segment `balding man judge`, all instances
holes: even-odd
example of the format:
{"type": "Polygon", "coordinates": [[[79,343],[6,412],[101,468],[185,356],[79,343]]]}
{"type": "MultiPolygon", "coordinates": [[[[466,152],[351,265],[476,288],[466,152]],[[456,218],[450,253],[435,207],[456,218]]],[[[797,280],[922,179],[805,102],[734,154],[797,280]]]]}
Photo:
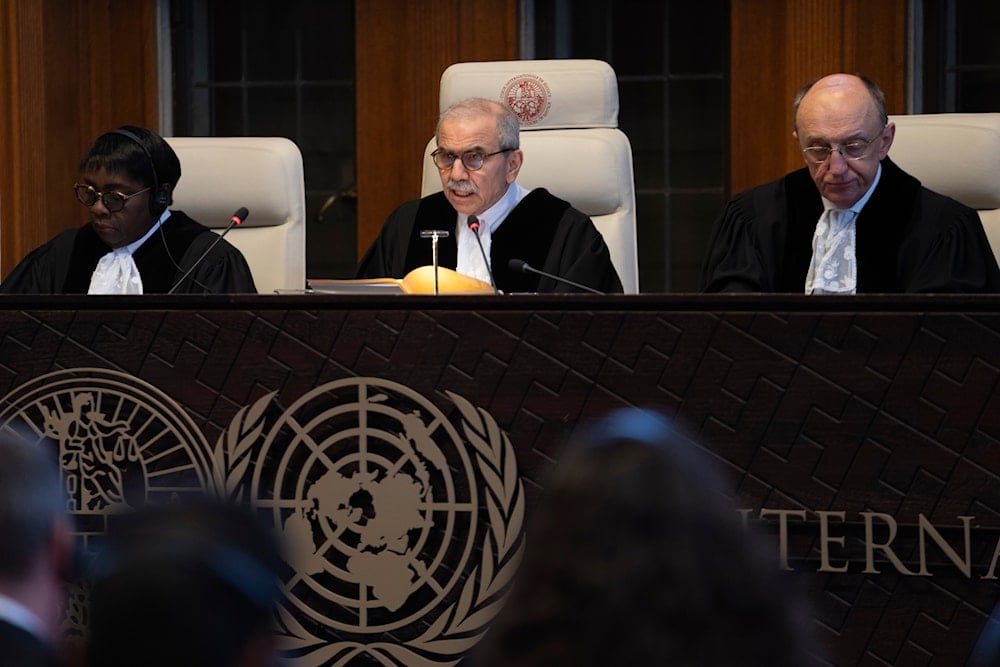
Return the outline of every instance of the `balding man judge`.
{"type": "Polygon", "coordinates": [[[804,156],[805,168],[733,197],[715,227],[703,273],[703,290],[709,292],[771,292],[821,294],[888,293],[976,293],[1000,291],[1000,271],[976,211],[922,186],[918,180],[901,170],[889,157],[896,126],[888,120],[883,93],[876,84],[861,76],[833,73],[802,88],[793,103],[793,137],[804,156]]]}

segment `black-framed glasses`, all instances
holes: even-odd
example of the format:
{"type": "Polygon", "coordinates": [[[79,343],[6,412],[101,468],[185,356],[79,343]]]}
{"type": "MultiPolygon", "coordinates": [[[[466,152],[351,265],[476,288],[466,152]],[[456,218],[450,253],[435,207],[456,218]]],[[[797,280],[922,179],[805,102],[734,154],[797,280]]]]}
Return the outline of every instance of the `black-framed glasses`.
{"type": "Polygon", "coordinates": [[[503,148],[497,151],[490,153],[486,153],[476,150],[466,151],[460,154],[453,153],[442,148],[438,148],[431,153],[432,159],[437,167],[442,170],[451,169],[456,160],[460,159],[462,164],[466,170],[472,171],[476,171],[482,168],[486,159],[492,156],[512,151],[517,149],[511,148],[503,148]]]}
{"type": "Polygon", "coordinates": [[[885,127],[883,127],[876,136],[869,140],[861,140],[849,142],[838,146],[812,146],[802,149],[803,154],[812,164],[820,164],[826,161],[834,151],[839,152],[844,159],[853,160],[859,160],[866,157],[872,143],[881,137],[885,127]]]}
{"type": "Polygon", "coordinates": [[[127,195],[119,191],[103,192],[99,192],[90,185],[82,184],[74,184],[74,191],[79,202],[88,208],[93,206],[99,199],[109,212],[121,211],[128,199],[148,191],[152,188],[147,187],[137,192],[127,195]]]}

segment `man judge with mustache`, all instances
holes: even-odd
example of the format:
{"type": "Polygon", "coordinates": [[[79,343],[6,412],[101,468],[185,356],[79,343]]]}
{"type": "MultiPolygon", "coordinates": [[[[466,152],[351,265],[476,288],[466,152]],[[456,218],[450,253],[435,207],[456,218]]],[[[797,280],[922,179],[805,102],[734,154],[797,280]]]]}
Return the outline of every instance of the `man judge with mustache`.
{"type": "Polygon", "coordinates": [[[519,147],[519,120],[508,107],[488,99],[472,98],[457,102],[441,114],[435,135],[437,147],[431,154],[440,172],[443,191],[399,206],[388,218],[376,240],[363,257],[357,272],[357,278],[402,277],[415,268],[432,264],[432,243],[420,234],[421,230],[447,230],[450,235],[439,240],[439,265],[490,283],[503,292],[563,292],[576,290],[571,285],[538,275],[516,272],[507,266],[510,259],[520,259],[546,272],[603,292],[623,292],[623,287],[612,263],[605,241],[588,216],[541,188],[529,191],[515,182],[525,156],[519,147]]]}

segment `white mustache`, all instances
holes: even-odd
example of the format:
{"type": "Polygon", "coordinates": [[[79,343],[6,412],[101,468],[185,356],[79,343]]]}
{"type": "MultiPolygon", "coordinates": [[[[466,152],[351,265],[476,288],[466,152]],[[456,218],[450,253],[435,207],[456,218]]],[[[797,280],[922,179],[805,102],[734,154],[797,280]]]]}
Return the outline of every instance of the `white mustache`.
{"type": "Polygon", "coordinates": [[[447,183],[447,188],[462,194],[476,194],[480,190],[471,181],[450,179],[447,183]]]}

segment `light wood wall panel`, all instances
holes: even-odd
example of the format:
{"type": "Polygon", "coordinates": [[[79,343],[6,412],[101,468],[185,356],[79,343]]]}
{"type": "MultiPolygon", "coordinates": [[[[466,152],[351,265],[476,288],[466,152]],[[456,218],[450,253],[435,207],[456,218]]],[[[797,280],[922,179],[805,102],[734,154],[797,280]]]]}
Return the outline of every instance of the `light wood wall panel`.
{"type": "Polygon", "coordinates": [[[808,81],[835,72],[864,73],[885,91],[889,114],[905,112],[906,87],[906,0],[732,0],[731,8],[730,167],[730,190],[735,193],[776,178],[803,165],[799,151],[791,137],[792,127],[791,104],[795,93],[808,81]]]}
{"type": "Polygon", "coordinates": [[[156,0],[0,0],[0,164],[5,165],[0,176],[0,275],[6,275],[25,253],[60,231],[83,223],[87,213],[73,198],[71,186],[78,176],[77,166],[82,155],[99,133],[126,123],[158,127],[156,0]]]}
{"type": "Polygon", "coordinates": [[[440,76],[446,67],[456,62],[516,59],[518,52],[518,0],[497,0],[493,2],[472,2],[456,0],[425,0],[421,2],[400,2],[396,0],[356,0],[356,65],[358,221],[358,254],[363,253],[377,234],[387,215],[403,201],[419,197],[424,148],[436,125],[440,76]]]}

